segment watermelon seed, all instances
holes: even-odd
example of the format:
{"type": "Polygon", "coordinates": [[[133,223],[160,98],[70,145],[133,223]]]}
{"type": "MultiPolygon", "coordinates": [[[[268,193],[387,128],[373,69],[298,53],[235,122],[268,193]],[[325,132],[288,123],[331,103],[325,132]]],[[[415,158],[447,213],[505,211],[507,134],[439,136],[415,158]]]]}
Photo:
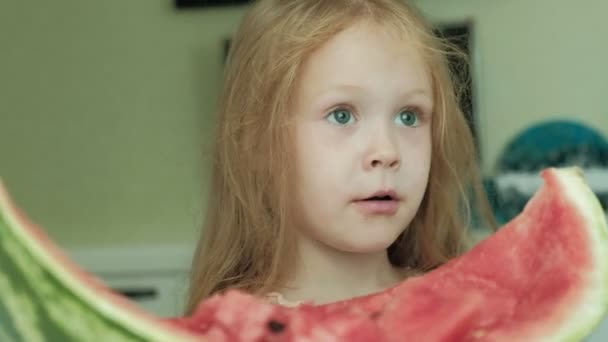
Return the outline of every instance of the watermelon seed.
{"type": "Polygon", "coordinates": [[[378,318],[379,318],[379,317],[381,313],[379,311],[375,311],[370,314],[370,318],[374,320],[378,318]]]}
{"type": "Polygon", "coordinates": [[[268,323],[268,327],[270,330],[271,331],[275,333],[279,333],[285,330],[285,324],[281,322],[273,320],[270,320],[268,323]]]}

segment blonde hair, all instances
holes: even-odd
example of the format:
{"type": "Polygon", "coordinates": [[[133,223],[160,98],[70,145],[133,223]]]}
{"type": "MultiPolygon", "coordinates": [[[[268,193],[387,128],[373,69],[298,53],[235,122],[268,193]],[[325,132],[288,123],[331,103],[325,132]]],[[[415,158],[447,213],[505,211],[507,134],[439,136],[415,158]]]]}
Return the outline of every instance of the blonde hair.
{"type": "Polygon", "coordinates": [[[338,33],[359,20],[370,20],[391,29],[419,47],[428,62],[434,89],[435,111],[432,122],[432,159],[427,191],[413,222],[387,251],[392,264],[425,272],[438,266],[466,250],[466,234],[472,202],[471,193],[476,194],[474,202],[488,219],[489,211],[481,186],[473,140],[465,118],[459,107],[458,99],[447,61],[447,55],[459,54],[448,44],[434,35],[431,27],[414,8],[400,0],[258,0],[247,12],[233,41],[226,66],[212,164],[211,189],[204,224],[193,262],[189,296],[186,311],[190,314],[202,299],[229,288],[237,288],[255,294],[262,294],[281,286],[295,260],[293,238],[288,229],[291,215],[289,189],[293,172],[292,148],[288,112],[302,66],[308,55],[338,33]]]}

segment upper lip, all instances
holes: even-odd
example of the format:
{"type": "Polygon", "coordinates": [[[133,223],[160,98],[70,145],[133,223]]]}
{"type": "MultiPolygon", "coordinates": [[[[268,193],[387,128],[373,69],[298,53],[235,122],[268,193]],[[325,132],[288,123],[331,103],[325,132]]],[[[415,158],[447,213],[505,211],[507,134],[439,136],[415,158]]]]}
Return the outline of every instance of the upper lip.
{"type": "Polygon", "coordinates": [[[385,196],[391,197],[392,200],[399,200],[401,199],[399,195],[398,195],[396,191],[390,189],[388,190],[380,190],[374,193],[369,195],[370,196],[363,197],[357,200],[366,200],[370,199],[374,197],[387,197],[385,196]]]}

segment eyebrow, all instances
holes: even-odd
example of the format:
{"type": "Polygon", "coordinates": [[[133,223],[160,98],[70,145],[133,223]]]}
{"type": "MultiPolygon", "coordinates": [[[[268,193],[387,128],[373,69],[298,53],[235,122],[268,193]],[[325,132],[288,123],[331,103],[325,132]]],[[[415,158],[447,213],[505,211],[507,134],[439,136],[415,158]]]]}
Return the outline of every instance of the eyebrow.
{"type": "MultiPolygon", "coordinates": [[[[332,86],[324,88],[313,93],[313,97],[318,97],[330,91],[339,91],[350,92],[354,91],[356,92],[363,93],[367,91],[361,87],[357,85],[345,84],[340,84],[338,85],[332,86]]],[[[422,88],[415,88],[410,90],[404,91],[401,95],[402,97],[407,98],[420,95],[432,98],[430,94],[426,89],[422,88]]]]}
{"type": "Polygon", "coordinates": [[[361,87],[356,85],[344,84],[338,84],[340,85],[335,85],[327,87],[322,88],[314,92],[312,96],[317,97],[324,95],[328,92],[339,91],[349,92],[353,91],[358,92],[365,92],[365,90],[361,87]]]}
{"type": "Polygon", "coordinates": [[[413,89],[404,93],[403,95],[405,96],[422,95],[426,96],[430,98],[431,98],[431,96],[428,91],[422,88],[417,88],[413,89]]]}

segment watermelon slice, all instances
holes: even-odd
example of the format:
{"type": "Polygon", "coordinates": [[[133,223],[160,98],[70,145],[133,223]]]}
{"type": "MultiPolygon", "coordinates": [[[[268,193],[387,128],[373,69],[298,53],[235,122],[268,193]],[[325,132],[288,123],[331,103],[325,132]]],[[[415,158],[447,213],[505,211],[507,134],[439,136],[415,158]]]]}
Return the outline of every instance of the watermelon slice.
{"type": "Polygon", "coordinates": [[[544,184],[527,205],[523,213],[464,255],[425,275],[409,279],[384,292],[340,302],[318,306],[308,303],[296,308],[288,308],[270,304],[245,293],[232,291],[204,300],[192,316],[164,319],[148,314],[126,299],[114,293],[98,280],[80,269],[13,205],[4,189],[0,185],[0,341],[337,341],[578,341],[589,335],[605,315],[608,305],[608,232],[605,215],[596,198],[586,185],[579,170],[575,168],[543,170],[544,184]]]}

